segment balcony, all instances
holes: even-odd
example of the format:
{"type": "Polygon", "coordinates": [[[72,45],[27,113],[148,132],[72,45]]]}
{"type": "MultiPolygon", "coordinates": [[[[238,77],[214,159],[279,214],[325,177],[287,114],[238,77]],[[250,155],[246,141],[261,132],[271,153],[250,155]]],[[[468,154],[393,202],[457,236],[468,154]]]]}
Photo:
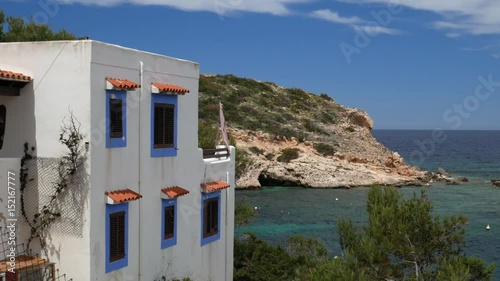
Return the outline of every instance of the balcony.
{"type": "Polygon", "coordinates": [[[220,180],[228,182],[234,186],[235,155],[235,148],[231,146],[228,148],[225,146],[218,146],[214,148],[200,148],[200,152],[202,159],[205,173],[204,180],[206,182],[216,181],[220,180]]]}

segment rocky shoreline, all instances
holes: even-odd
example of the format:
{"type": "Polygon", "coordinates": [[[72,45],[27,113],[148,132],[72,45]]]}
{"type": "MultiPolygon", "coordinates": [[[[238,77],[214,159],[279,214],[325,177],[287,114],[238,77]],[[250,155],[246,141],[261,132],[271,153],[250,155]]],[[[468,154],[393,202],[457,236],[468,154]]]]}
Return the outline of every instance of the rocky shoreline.
{"type": "Polygon", "coordinates": [[[322,155],[315,149],[314,142],[306,141],[301,142],[293,138],[289,139],[260,132],[232,129],[230,133],[237,141],[239,147],[248,151],[254,162],[237,181],[237,188],[248,189],[257,189],[263,186],[300,186],[308,188],[350,188],[377,185],[404,186],[423,186],[438,177],[433,174],[405,164],[403,158],[397,153],[390,151],[375,140],[367,127],[363,129],[349,134],[351,138],[347,137],[343,142],[338,142],[337,152],[329,156],[322,155]],[[284,163],[276,160],[286,148],[292,148],[299,151],[299,157],[284,163]]]}

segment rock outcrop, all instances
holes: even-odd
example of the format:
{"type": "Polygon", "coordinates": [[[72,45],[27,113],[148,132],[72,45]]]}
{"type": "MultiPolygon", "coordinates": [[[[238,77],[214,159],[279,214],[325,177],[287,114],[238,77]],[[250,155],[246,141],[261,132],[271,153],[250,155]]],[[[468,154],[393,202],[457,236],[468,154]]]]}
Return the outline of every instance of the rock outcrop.
{"type": "MultiPolygon", "coordinates": [[[[263,186],[300,186],[312,188],[350,188],[363,186],[380,185],[402,186],[415,185],[422,185],[430,179],[430,174],[413,167],[405,165],[403,160],[399,154],[391,152],[376,142],[371,135],[364,134],[364,142],[357,141],[357,147],[352,146],[350,141],[346,139],[344,144],[337,146],[340,151],[331,156],[324,156],[316,151],[312,142],[300,142],[295,139],[277,138],[265,133],[235,129],[231,129],[230,133],[237,141],[239,147],[253,151],[260,151],[260,154],[251,153],[254,163],[237,181],[237,188],[259,188],[263,186]],[[298,158],[286,163],[275,160],[285,148],[296,148],[300,150],[298,158]],[[249,149],[254,147],[259,149],[249,149]]],[[[359,136],[353,136],[354,139],[359,139],[359,136]]]]}
{"type": "MultiPolygon", "coordinates": [[[[239,188],[257,188],[268,185],[295,185],[314,188],[352,187],[377,185],[420,185],[431,179],[431,174],[405,164],[400,155],[391,151],[378,142],[370,133],[375,123],[365,111],[340,105],[333,98],[326,94],[316,95],[297,88],[283,88],[271,82],[263,82],[231,75],[200,75],[199,116],[204,126],[217,126],[219,101],[223,103],[226,123],[231,136],[236,140],[239,149],[244,149],[253,160],[253,164],[247,167],[236,182],[239,188]],[[298,149],[300,154],[296,158],[296,151],[289,151],[290,155],[279,158],[286,148],[298,149]]],[[[211,138],[205,136],[204,140],[211,138]]],[[[207,146],[216,144],[203,144],[207,146]]]]}

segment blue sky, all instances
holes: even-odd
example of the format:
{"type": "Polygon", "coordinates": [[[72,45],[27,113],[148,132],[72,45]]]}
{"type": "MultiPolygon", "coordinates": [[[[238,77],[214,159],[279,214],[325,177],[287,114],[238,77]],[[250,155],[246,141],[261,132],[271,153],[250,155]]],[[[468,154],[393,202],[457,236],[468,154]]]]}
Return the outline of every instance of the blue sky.
{"type": "Polygon", "coordinates": [[[10,15],[34,18],[39,22],[46,22],[55,29],[64,28],[80,36],[88,36],[92,39],[200,62],[202,73],[232,74],[276,83],[288,87],[298,87],[314,93],[327,93],[341,104],[366,110],[374,120],[376,129],[500,129],[500,16],[500,1],[494,0],[443,1],[429,0],[215,0],[53,0],[26,1],[2,1],[0,8],[10,15]]]}

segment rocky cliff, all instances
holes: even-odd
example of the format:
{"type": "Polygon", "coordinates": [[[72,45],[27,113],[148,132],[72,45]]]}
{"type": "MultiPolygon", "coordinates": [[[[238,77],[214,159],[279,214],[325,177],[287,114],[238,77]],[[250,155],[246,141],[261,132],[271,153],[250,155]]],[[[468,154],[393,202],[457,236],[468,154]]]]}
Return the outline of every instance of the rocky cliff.
{"type": "Polygon", "coordinates": [[[419,185],[428,180],[430,174],[405,164],[402,158],[382,145],[372,136],[373,120],[362,110],[342,106],[326,94],[316,95],[297,89],[287,89],[270,82],[263,82],[227,75],[201,75],[200,80],[200,127],[218,121],[218,101],[222,101],[230,135],[236,142],[240,152],[251,159],[241,172],[236,185],[241,188],[258,188],[264,185],[295,185],[314,188],[347,188],[374,185],[419,185]]]}

